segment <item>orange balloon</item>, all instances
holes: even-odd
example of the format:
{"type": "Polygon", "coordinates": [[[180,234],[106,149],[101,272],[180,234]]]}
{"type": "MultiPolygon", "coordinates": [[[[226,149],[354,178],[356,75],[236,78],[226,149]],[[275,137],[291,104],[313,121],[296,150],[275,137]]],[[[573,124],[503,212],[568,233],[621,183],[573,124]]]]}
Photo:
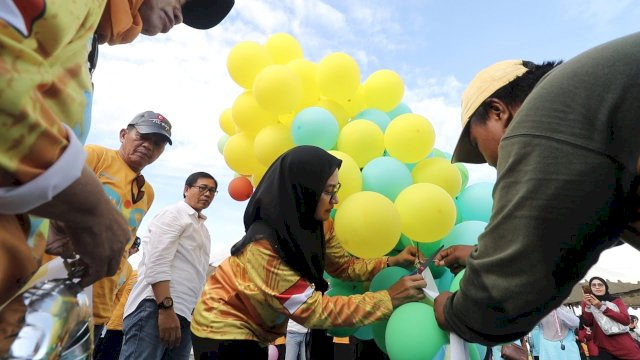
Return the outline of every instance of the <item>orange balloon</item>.
{"type": "Polygon", "coordinates": [[[235,178],[229,183],[228,188],[229,195],[235,200],[240,201],[244,201],[250,198],[253,192],[253,187],[250,180],[247,177],[241,176],[235,178]]]}

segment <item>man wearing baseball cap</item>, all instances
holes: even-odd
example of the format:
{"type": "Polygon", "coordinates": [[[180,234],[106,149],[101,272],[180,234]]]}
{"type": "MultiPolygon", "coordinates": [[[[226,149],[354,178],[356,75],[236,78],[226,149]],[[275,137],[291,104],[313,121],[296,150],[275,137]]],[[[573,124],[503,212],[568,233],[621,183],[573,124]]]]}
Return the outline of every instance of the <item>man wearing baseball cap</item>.
{"type": "Polygon", "coordinates": [[[463,131],[454,153],[454,160],[476,163],[486,162],[497,168],[493,210],[490,220],[476,247],[465,251],[455,247],[444,250],[435,261],[448,267],[467,266],[458,291],[441,293],[434,301],[436,319],[441,328],[454,332],[469,341],[489,345],[502,343],[523,337],[549,312],[560,305],[575,285],[596,262],[602,252],[617,242],[619,237],[640,249],[638,218],[638,190],[640,166],[640,122],[638,118],[640,111],[640,32],[596,47],[557,67],[541,78],[534,76],[538,66],[526,61],[508,61],[495,64],[480,72],[464,92],[462,104],[463,131]]]}
{"type": "MultiPolygon", "coordinates": [[[[98,341],[104,326],[111,317],[114,306],[116,291],[129,274],[122,273],[127,269],[128,250],[135,239],[138,227],[155,198],[153,188],[141,173],[144,168],[154,162],[163,152],[167,143],[171,145],[171,124],[167,118],[160,114],[152,111],[146,111],[136,115],[125,128],[121,129],[119,135],[121,145],[118,150],[110,149],[97,145],[86,145],[87,158],[86,164],[95,174],[102,185],[107,196],[116,206],[129,225],[130,237],[120,260],[120,265],[115,275],[103,278],[93,284],[93,296],[94,340],[98,341]]],[[[50,227],[49,240],[46,253],[69,257],[72,250],[68,247],[62,226],[52,220],[50,227]]]]}

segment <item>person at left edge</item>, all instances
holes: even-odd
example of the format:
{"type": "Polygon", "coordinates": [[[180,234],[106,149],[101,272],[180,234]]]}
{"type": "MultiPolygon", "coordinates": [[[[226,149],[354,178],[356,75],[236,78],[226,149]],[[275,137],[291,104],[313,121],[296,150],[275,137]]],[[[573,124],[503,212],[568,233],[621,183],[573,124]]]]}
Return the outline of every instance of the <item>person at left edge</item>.
{"type": "MultiPolygon", "coordinates": [[[[130,231],[130,240],[121,255],[119,267],[115,275],[103,278],[93,284],[93,297],[94,343],[98,340],[104,326],[112,316],[117,290],[130,275],[130,267],[127,267],[128,251],[136,236],[138,227],[154,200],[154,190],[142,174],[143,169],[157,160],[164,151],[166,144],[171,144],[171,125],[167,118],[160,114],[152,111],[146,111],[136,115],[119,133],[120,146],[118,150],[110,149],[97,145],[86,145],[87,159],[86,164],[97,176],[107,196],[119,210],[127,221],[130,231]]],[[[60,223],[52,221],[50,225],[47,253],[70,257],[73,251],[60,223]]]]}
{"type": "Polygon", "coordinates": [[[197,172],[187,178],[183,192],[184,200],[163,209],[153,218],[148,228],[148,235],[143,238],[143,256],[138,269],[138,281],[132,290],[125,306],[123,329],[124,338],[120,359],[189,359],[191,347],[190,325],[193,309],[204,285],[209,262],[210,250],[210,235],[204,223],[207,218],[201,211],[208,208],[217,191],[218,183],[209,173],[197,172]]]}

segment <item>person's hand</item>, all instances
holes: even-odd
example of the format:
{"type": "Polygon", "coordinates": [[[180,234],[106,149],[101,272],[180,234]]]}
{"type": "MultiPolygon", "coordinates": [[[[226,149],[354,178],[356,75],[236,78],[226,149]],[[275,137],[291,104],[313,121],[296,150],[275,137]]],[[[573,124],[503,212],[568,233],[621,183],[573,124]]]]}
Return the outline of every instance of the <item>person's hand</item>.
{"type": "Polygon", "coordinates": [[[32,214],[51,219],[54,224],[54,232],[50,249],[65,255],[72,249],[79,257],[78,264],[84,267],[79,284],[85,287],[104,277],[114,275],[118,268],[126,245],[131,239],[131,234],[127,222],[119,211],[107,197],[96,176],[85,166],[79,179],[56,196],[50,201],[30,211],[32,214]]]}
{"type": "Polygon", "coordinates": [[[180,322],[176,313],[172,307],[168,309],[159,309],[158,318],[158,325],[160,337],[161,341],[169,348],[175,347],[179,345],[181,341],[181,335],[180,322]]]}
{"type": "Polygon", "coordinates": [[[447,291],[443,291],[434,299],[434,303],[433,307],[436,320],[440,328],[445,331],[450,331],[445,319],[444,312],[444,305],[446,301],[452,294],[451,292],[447,291]]]}
{"type": "Polygon", "coordinates": [[[601,304],[600,300],[597,299],[594,295],[588,294],[584,294],[583,298],[586,303],[587,301],[587,304],[591,305],[597,308],[600,308],[601,304]]]}
{"type": "Polygon", "coordinates": [[[50,255],[59,256],[65,259],[70,259],[74,257],[74,250],[69,237],[64,229],[64,224],[58,221],[50,220],[47,241],[45,252],[50,255]]]}
{"type": "Polygon", "coordinates": [[[425,279],[419,274],[415,274],[406,276],[400,279],[387,290],[391,298],[393,308],[396,308],[408,302],[423,300],[426,296],[422,289],[427,286],[425,279]]]}
{"type": "Polygon", "coordinates": [[[455,245],[442,250],[436,257],[435,260],[437,266],[447,266],[454,275],[458,273],[465,268],[467,263],[467,259],[473,250],[474,250],[475,246],[465,245],[455,245]]]}
{"type": "Polygon", "coordinates": [[[403,251],[398,254],[394,256],[389,256],[389,266],[398,266],[406,268],[410,268],[414,266],[416,262],[416,259],[422,260],[421,255],[415,246],[410,245],[406,247],[403,251]]]}

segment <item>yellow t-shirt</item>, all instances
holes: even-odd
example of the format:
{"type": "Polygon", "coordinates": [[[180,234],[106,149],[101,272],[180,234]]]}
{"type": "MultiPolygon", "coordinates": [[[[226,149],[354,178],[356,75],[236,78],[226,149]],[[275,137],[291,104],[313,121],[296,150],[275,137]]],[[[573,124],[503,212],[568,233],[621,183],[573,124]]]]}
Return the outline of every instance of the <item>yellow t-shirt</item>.
{"type": "MultiPolygon", "coordinates": [[[[239,255],[227,258],[209,278],[194,311],[191,327],[193,333],[203,338],[220,339],[255,340],[267,344],[286,334],[288,317],[307,328],[352,327],[359,327],[389,317],[392,311],[392,303],[387,291],[371,292],[360,295],[330,297],[316,291],[277,255],[267,240],[251,242],[239,255]]],[[[332,222],[327,222],[325,228],[326,239],[325,266],[327,272],[336,277],[358,281],[369,280],[386,265],[386,258],[364,260],[354,257],[347,253],[334,236],[332,222]]]]}
{"type": "Polygon", "coordinates": [[[131,234],[131,240],[122,256],[118,271],[114,276],[104,278],[93,284],[93,307],[94,323],[99,326],[108,322],[112,315],[117,290],[126,280],[128,275],[126,271],[128,264],[128,249],[135,238],[138,227],[154,199],[154,193],[150,184],[146,181],[143,189],[146,193],[140,202],[133,204],[131,191],[132,185],[137,190],[134,180],[138,174],[131,170],[119,155],[117,150],[110,149],[96,145],[86,145],[87,157],[86,163],[98,177],[107,195],[128,221],[131,234]]]}
{"type": "Polygon", "coordinates": [[[133,270],[130,264],[128,262],[127,270],[124,272],[129,272],[129,276],[124,284],[120,286],[117,292],[115,299],[115,304],[117,304],[113,311],[112,316],[106,325],[106,330],[123,330],[123,320],[124,310],[127,300],[132,289],[134,285],[137,281],[137,271],[133,270]]]}
{"type": "MultiPolygon", "coordinates": [[[[72,128],[79,139],[83,142],[89,130],[90,122],[92,90],[88,69],[87,58],[92,37],[107,0],[87,0],[43,1],[9,1],[0,11],[0,129],[0,187],[21,185],[39,176],[55,163],[70,143],[63,123],[72,128]]],[[[46,244],[43,237],[27,241],[29,234],[25,219],[11,215],[0,215],[4,224],[0,229],[0,291],[0,305],[13,296],[32,275],[39,265],[46,244]],[[8,229],[22,227],[26,230],[21,237],[9,233],[8,229]]]]}

